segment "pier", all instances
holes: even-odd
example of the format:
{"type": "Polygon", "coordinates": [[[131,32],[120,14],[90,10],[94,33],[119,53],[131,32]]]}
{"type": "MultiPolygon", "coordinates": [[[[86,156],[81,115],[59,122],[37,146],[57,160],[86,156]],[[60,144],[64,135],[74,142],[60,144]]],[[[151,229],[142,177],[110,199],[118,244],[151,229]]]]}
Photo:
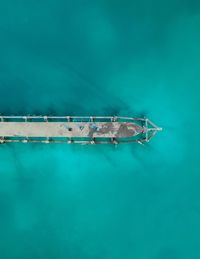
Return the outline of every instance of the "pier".
{"type": "Polygon", "coordinates": [[[0,143],[19,142],[27,143],[28,142],[34,142],[49,143],[53,142],[58,143],[63,143],[97,144],[110,143],[114,144],[132,142],[136,142],[140,143],[147,142],[154,136],[157,131],[162,130],[159,128],[148,119],[144,118],[117,117],[113,116],[97,117],[91,116],[89,117],[67,116],[0,116],[0,143]]]}

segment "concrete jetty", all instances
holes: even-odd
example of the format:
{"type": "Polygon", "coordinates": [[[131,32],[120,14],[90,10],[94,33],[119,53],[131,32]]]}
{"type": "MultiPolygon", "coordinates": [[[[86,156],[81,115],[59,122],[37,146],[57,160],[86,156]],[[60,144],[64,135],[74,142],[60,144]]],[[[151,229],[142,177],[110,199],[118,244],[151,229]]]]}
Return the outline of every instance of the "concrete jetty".
{"type": "Polygon", "coordinates": [[[148,119],[141,118],[119,117],[108,116],[102,117],[94,117],[62,116],[58,117],[56,116],[0,116],[0,143],[13,142],[42,142],[46,143],[55,142],[76,143],[87,144],[95,144],[111,143],[116,144],[126,142],[136,142],[140,143],[147,142],[155,133],[161,129],[159,128],[148,119]],[[147,127],[150,123],[151,128],[147,127]]]}

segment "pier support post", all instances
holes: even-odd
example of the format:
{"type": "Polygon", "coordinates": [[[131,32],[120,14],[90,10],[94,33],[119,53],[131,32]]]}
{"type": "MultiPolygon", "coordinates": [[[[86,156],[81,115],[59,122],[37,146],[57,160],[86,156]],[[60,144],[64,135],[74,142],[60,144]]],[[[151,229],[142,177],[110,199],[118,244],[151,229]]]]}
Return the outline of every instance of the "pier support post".
{"type": "Polygon", "coordinates": [[[47,137],[45,141],[46,145],[47,144],[51,141],[49,141],[49,137],[47,137]]]}
{"type": "Polygon", "coordinates": [[[26,123],[27,121],[27,116],[23,116],[22,118],[23,118],[26,123]]]}
{"type": "Polygon", "coordinates": [[[0,140],[0,144],[6,143],[5,142],[5,141],[4,137],[1,137],[0,140]]]}
{"type": "Polygon", "coordinates": [[[95,141],[94,137],[91,141],[91,144],[96,144],[95,141]]]}
{"type": "Polygon", "coordinates": [[[111,118],[111,122],[116,122],[118,118],[116,117],[118,116],[114,116],[111,118]]]}

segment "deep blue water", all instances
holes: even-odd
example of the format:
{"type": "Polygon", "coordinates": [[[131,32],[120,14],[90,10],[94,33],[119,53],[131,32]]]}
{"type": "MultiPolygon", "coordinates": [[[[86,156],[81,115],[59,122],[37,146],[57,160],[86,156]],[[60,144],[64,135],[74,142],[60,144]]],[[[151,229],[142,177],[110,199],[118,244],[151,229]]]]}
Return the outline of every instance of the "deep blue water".
{"type": "Polygon", "coordinates": [[[105,146],[83,146],[32,144],[13,144],[0,146],[0,259],[26,258],[69,259],[195,259],[200,258],[200,243],[199,239],[200,225],[200,188],[199,144],[200,74],[199,64],[200,56],[200,2],[196,0],[142,0],[138,1],[122,0],[106,0],[42,1],[9,0],[0,2],[0,91],[1,95],[0,112],[7,115],[36,114],[75,115],[107,115],[146,116],[165,130],[157,134],[147,146],[131,144],[115,147],[105,146]]]}

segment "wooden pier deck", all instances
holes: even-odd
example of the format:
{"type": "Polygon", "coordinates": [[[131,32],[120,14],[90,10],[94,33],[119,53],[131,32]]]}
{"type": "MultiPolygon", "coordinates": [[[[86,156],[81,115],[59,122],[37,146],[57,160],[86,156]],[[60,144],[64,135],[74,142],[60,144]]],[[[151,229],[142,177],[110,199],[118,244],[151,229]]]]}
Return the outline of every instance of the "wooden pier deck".
{"type": "Polygon", "coordinates": [[[110,138],[131,137],[136,135],[142,132],[142,128],[138,125],[132,123],[118,122],[99,122],[93,123],[85,122],[79,123],[81,122],[0,122],[0,136],[3,137],[66,137],[70,138],[83,137],[95,137],[110,138]]]}

